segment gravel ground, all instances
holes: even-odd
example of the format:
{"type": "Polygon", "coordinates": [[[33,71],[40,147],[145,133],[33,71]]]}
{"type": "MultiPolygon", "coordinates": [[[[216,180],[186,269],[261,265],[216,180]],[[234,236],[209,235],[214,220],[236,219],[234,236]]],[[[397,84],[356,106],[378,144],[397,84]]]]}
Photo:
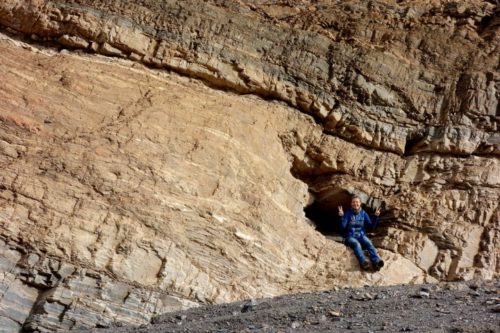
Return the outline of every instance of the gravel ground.
{"type": "Polygon", "coordinates": [[[328,291],[317,293],[290,295],[266,299],[252,300],[214,306],[209,306],[163,315],[154,319],[151,324],[138,327],[120,327],[105,329],[95,329],[90,332],[132,332],[136,333],[155,332],[216,332],[220,333],[233,332],[436,332],[500,332],[500,281],[457,283],[442,283],[438,285],[412,285],[385,287],[366,287],[362,289],[346,289],[328,291]]]}

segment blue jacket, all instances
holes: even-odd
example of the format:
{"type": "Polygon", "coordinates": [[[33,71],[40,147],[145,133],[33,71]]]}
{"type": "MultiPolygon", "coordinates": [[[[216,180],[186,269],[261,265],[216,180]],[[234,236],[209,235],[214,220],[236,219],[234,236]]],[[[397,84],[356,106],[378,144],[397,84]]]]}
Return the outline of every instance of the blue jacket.
{"type": "Polygon", "coordinates": [[[378,217],[375,218],[373,222],[372,221],[367,213],[362,209],[356,214],[352,209],[348,209],[341,218],[341,222],[342,228],[346,233],[345,237],[347,238],[352,237],[356,238],[360,238],[365,235],[365,226],[372,228],[376,228],[378,221],[378,217]]]}

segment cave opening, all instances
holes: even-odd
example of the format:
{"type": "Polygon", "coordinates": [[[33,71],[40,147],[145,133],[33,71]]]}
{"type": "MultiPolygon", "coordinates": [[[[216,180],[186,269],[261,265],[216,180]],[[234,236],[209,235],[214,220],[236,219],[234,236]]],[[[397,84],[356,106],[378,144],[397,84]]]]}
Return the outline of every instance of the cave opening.
{"type": "Polygon", "coordinates": [[[305,214],[308,219],[314,223],[316,230],[320,232],[325,235],[342,235],[342,231],[340,225],[340,218],[338,214],[338,206],[341,205],[344,207],[346,205],[340,203],[336,205],[322,203],[321,201],[316,200],[304,209],[305,214]]]}

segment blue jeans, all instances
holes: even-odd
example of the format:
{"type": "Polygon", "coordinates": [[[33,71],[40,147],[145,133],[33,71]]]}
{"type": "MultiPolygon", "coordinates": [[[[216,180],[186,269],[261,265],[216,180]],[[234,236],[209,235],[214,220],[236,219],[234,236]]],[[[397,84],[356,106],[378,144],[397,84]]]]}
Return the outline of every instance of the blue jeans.
{"type": "Polygon", "coordinates": [[[366,235],[356,238],[352,237],[348,237],[345,242],[348,246],[352,248],[360,264],[363,264],[366,260],[363,250],[363,248],[367,249],[369,253],[370,259],[373,264],[377,264],[381,260],[375,248],[371,242],[366,235]]]}

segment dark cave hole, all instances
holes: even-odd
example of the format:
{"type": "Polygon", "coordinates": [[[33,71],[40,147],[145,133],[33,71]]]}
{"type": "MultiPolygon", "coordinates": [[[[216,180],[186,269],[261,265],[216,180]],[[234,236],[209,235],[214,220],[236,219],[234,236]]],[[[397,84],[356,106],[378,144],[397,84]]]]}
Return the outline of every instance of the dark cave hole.
{"type": "Polygon", "coordinates": [[[412,151],[416,144],[420,142],[420,138],[414,138],[412,139],[408,139],[406,142],[404,150],[403,156],[408,156],[412,155],[412,151]]]}
{"type": "Polygon", "coordinates": [[[338,215],[338,211],[337,207],[330,207],[322,205],[320,202],[316,201],[304,209],[306,217],[313,222],[316,227],[316,230],[320,232],[325,235],[342,235],[342,231],[340,227],[340,219],[338,215]]]}

